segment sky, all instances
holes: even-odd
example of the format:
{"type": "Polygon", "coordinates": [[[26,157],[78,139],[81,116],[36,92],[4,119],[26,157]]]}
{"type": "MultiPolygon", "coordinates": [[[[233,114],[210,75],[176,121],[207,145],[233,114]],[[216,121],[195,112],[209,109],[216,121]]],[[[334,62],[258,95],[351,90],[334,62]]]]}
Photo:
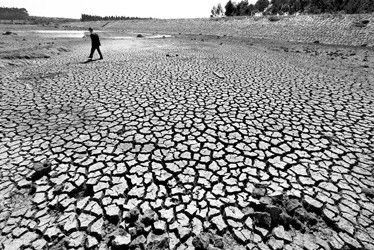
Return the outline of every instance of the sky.
{"type": "MultiPolygon", "coordinates": [[[[8,7],[27,8],[29,15],[36,16],[59,17],[76,18],[80,18],[82,13],[87,14],[104,16],[111,15],[138,17],[169,18],[188,18],[209,17],[211,8],[219,3],[224,7],[228,0],[0,0],[0,7],[8,7]]],[[[255,3],[257,0],[249,0],[248,3],[255,3]]]]}

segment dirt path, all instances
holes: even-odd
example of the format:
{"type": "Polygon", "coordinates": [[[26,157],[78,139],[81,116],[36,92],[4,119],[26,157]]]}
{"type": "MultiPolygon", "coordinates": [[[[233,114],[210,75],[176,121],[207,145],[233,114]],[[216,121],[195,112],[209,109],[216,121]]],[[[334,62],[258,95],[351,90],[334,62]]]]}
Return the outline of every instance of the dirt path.
{"type": "Polygon", "coordinates": [[[374,162],[374,102],[372,78],[370,56],[359,50],[346,56],[350,49],[337,53],[336,49],[297,45],[261,45],[243,41],[236,42],[220,39],[187,39],[131,40],[105,41],[103,48],[104,60],[84,64],[88,51],[87,45],[77,46],[74,51],[43,61],[42,65],[23,68],[0,78],[0,249],[171,249],[374,249],[374,190],[373,166],[374,162]]]}

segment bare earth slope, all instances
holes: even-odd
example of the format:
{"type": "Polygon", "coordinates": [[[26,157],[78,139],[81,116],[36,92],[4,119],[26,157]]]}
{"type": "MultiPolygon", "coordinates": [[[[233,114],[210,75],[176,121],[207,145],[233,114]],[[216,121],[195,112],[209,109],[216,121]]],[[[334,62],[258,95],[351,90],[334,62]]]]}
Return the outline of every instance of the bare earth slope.
{"type": "Polygon", "coordinates": [[[313,42],[318,41],[325,44],[351,45],[358,46],[365,45],[374,47],[374,18],[373,14],[366,14],[364,15],[331,15],[299,16],[281,17],[280,21],[275,22],[271,22],[265,17],[243,17],[233,18],[203,19],[149,20],[140,20],[120,21],[110,22],[106,21],[98,22],[83,22],[67,24],[68,27],[81,27],[85,29],[91,26],[96,28],[103,29],[138,32],[161,33],[172,33],[176,34],[180,33],[187,34],[225,35],[237,37],[263,38],[272,40],[302,42],[313,42]],[[357,25],[363,21],[370,21],[366,26],[357,25]]]}

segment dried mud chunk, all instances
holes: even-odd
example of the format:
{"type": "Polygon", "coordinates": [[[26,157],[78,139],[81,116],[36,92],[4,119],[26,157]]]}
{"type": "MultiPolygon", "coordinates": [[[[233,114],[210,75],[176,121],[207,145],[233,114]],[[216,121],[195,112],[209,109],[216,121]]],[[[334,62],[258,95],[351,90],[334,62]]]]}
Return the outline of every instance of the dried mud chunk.
{"type": "Polygon", "coordinates": [[[126,249],[126,248],[131,242],[131,236],[128,234],[124,235],[119,235],[115,236],[113,240],[112,241],[112,249],[115,250],[126,249]]]}
{"type": "MultiPolygon", "coordinates": [[[[158,218],[157,213],[152,210],[148,209],[150,210],[146,210],[140,220],[145,225],[147,226],[150,225],[155,222],[158,218]]],[[[132,215],[130,211],[130,220],[137,220],[137,217],[136,212],[133,212],[132,215]]]]}
{"type": "Polygon", "coordinates": [[[288,213],[292,214],[294,211],[296,209],[300,207],[301,207],[301,203],[295,199],[291,199],[286,202],[285,207],[288,213]]]}
{"type": "Polygon", "coordinates": [[[130,247],[141,247],[139,248],[144,249],[144,245],[147,241],[147,240],[144,235],[140,235],[131,242],[130,247]]]}
{"type": "Polygon", "coordinates": [[[274,236],[278,239],[279,239],[283,240],[287,242],[291,242],[292,240],[292,239],[291,235],[287,232],[285,231],[283,226],[280,226],[275,228],[274,227],[273,232],[274,236]]]}
{"type": "Polygon", "coordinates": [[[253,191],[252,194],[253,197],[256,198],[260,198],[264,196],[265,196],[266,192],[266,189],[261,187],[259,188],[256,187],[253,191]]]}
{"type": "Polygon", "coordinates": [[[215,216],[211,221],[221,233],[223,231],[227,228],[227,226],[223,219],[221,215],[217,215],[219,216],[215,216]]]}
{"type": "Polygon", "coordinates": [[[156,234],[160,234],[158,235],[165,233],[165,232],[167,228],[166,222],[161,220],[160,220],[154,223],[154,233],[156,234]]]}
{"type": "Polygon", "coordinates": [[[374,198],[374,189],[364,188],[362,188],[362,192],[369,197],[374,198]]]}
{"type": "Polygon", "coordinates": [[[93,249],[97,247],[98,243],[97,239],[95,237],[88,235],[86,239],[86,241],[85,245],[87,249],[93,249]]]}
{"type": "Polygon", "coordinates": [[[271,248],[271,249],[275,250],[279,250],[283,249],[284,243],[284,241],[282,240],[278,240],[273,237],[271,237],[268,242],[268,244],[271,248]]]}

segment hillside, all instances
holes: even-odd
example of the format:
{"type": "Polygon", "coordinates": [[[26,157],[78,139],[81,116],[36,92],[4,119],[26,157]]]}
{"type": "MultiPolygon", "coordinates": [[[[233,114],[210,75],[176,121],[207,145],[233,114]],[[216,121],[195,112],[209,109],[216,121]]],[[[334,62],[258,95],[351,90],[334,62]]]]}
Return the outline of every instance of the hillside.
{"type": "Polygon", "coordinates": [[[261,38],[284,41],[307,42],[312,42],[319,41],[320,43],[359,46],[363,45],[374,46],[374,14],[350,15],[324,15],[301,15],[297,16],[281,17],[279,21],[270,22],[267,17],[248,17],[200,19],[179,19],[165,20],[161,19],[141,20],[111,21],[108,25],[108,21],[88,22],[75,22],[66,24],[65,28],[84,28],[93,27],[97,29],[106,29],[130,32],[162,33],[175,34],[181,33],[186,34],[222,35],[241,37],[250,37],[261,38]]]}

